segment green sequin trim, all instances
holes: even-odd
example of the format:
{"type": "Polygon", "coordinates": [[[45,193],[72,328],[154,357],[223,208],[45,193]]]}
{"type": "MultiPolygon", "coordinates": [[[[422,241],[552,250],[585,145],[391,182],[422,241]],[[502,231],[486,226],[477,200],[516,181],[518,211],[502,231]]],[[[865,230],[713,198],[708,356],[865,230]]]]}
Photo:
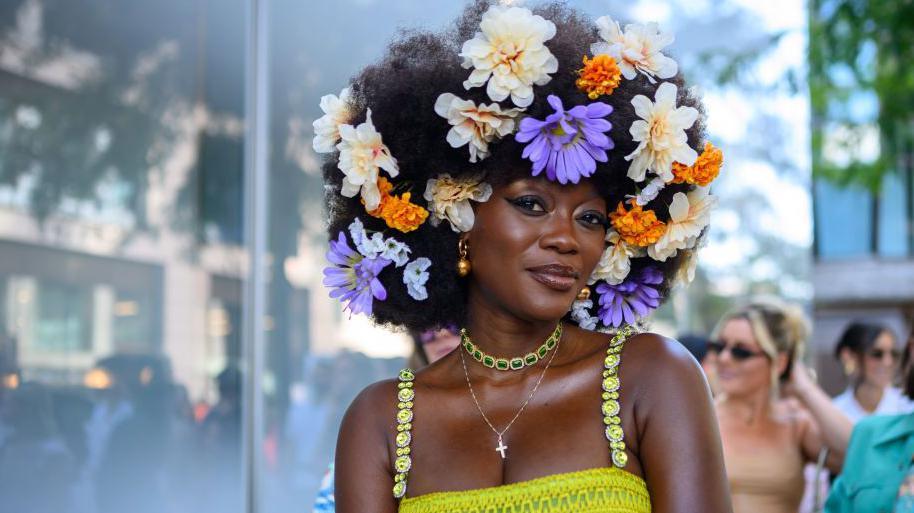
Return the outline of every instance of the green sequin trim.
{"type": "Polygon", "coordinates": [[[398,386],[397,399],[399,399],[397,417],[397,432],[395,440],[397,446],[396,453],[397,457],[394,462],[394,469],[396,473],[395,482],[392,492],[396,500],[405,497],[407,487],[408,473],[412,465],[410,444],[412,440],[413,401],[415,394],[412,382],[415,378],[415,373],[410,369],[402,369],[398,376],[399,381],[398,386]]]}

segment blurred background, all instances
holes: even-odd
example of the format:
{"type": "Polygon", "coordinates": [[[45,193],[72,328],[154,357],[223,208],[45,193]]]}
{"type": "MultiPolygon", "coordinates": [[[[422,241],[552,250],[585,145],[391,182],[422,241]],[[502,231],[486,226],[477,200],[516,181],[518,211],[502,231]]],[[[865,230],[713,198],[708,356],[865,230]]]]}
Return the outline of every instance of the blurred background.
{"type": "MultiPolygon", "coordinates": [[[[347,318],[320,284],[326,249],[318,158],[310,144],[320,96],[338,92],[358,69],[378,58],[398,27],[441,27],[463,8],[453,0],[157,0],[0,0],[0,512],[309,512],[332,455],[338,423],[350,399],[369,382],[393,376],[413,347],[409,336],[378,330],[362,317],[347,318]]],[[[725,309],[753,293],[775,294],[804,304],[815,325],[809,357],[831,394],[846,386],[832,352],[839,333],[855,318],[888,324],[902,341],[914,321],[914,75],[914,27],[897,0],[720,0],[575,0],[568,2],[594,16],[658,23],[677,34],[670,52],[705,98],[710,139],[724,150],[725,166],[714,188],[721,201],[695,281],[655,315],[654,329],[665,334],[708,333],[725,309]]]]}

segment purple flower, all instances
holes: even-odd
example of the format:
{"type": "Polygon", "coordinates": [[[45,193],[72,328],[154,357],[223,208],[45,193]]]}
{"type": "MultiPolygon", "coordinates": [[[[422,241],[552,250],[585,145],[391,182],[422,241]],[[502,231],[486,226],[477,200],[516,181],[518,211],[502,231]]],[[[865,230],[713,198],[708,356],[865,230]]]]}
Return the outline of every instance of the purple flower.
{"type": "Polygon", "coordinates": [[[623,283],[616,285],[611,285],[604,282],[596,287],[596,292],[600,295],[598,315],[604,325],[618,327],[624,324],[632,324],[638,319],[646,316],[660,305],[660,294],[657,288],[663,281],[663,274],[656,267],[645,267],[638,274],[632,273],[623,283]]]}
{"type": "Polygon", "coordinates": [[[372,303],[374,298],[382,301],[386,299],[386,291],[377,276],[391,261],[381,257],[367,258],[349,247],[344,232],[340,232],[336,241],[330,240],[330,248],[326,255],[328,260],[335,265],[324,269],[324,285],[331,288],[330,297],[346,303],[345,307],[354,314],[364,313],[368,315],[372,314],[372,303]]]}
{"type": "Polygon", "coordinates": [[[548,95],[548,103],[556,110],[543,121],[530,117],[521,120],[515,139],[521,143],[530,143],[523,149],[522,158],[528,158],[533,164],[532,176],[538,176],[545,168],[547,178],[553,181],[578,183],[581,177],[591,176],[596,169],[596,161],[607,162],[606,150],[614,148],[614,143],[606,134],[612,127],[611,123],[605,119],[613,110],[610,105],[600,102],[575,106],[566,112],[560,99],[554,95],[548,95]]]}

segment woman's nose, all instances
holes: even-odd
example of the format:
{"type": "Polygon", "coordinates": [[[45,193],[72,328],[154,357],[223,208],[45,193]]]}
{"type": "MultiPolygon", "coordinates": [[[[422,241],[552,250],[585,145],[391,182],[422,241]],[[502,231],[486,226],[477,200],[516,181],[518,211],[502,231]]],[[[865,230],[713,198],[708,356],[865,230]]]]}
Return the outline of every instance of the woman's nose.
{"type": "Polygon", "coordinates": [[[550,219],[546,224],[546,231],[542,236],[540,240],[543,247],[549,249],[553,249],[561,253],[576,253],[579,248],[579,243],[576,237],[574,226],[574,220],[572,216],[559,213],[560,212],[553,212],[550,219]]]}

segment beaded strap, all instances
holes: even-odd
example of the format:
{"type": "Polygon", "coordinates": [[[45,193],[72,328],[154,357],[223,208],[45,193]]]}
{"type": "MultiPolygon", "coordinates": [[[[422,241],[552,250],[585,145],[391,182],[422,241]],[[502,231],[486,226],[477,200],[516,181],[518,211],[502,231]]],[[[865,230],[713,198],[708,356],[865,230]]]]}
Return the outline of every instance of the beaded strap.
{"type": "Polygon", "coordinates": [[[628,459],[620,415],[619,390],[621,386],[619,374],[619,366],[621,362],[621,353],[625,342],[635,329],[628,325],[617,332],[611,341],[604,364],[602,387],[602,410],[606,437],[609,442],[613,466],[623,469],[627,463],[628,459]]]}
{"type": "Polygon", "coordinates": [[[397,500],[405,496],[407,487],[408,474],[412,464],[410,447],[414,400],[415,396],[414,383],[415,374],[411,369],[406,368],[400,371],[397,396],[398,401],[396,446],[396,458],[394,462],[395,482],[392,493],[397,500]]]}

